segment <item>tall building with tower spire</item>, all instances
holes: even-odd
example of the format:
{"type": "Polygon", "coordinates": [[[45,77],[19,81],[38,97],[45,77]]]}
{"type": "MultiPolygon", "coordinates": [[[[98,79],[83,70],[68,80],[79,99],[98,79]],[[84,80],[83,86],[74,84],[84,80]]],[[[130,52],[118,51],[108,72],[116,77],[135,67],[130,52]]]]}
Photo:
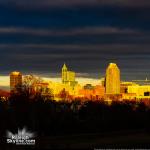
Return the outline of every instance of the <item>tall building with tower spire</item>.
{"type": "Polygon", "coordinates": [[[62,68],[62,82],[64,85],[67,81],[67,74],[68,70],[66,65],[65,62],[62,68]]]}
{"type": "Polygon", "coordinates": [[[64,64],[62,68],[62,83],[65,84],[73,85],[75,82],[75,72],[71,71],[69,71],[65,63],[64,64]]]}
{"type": "Polygon", "coordinates": [[[117,64],[114,63],[110,63],[106,70],[106,94],[120,94],[120,69],[118,68],[117,64]]]}

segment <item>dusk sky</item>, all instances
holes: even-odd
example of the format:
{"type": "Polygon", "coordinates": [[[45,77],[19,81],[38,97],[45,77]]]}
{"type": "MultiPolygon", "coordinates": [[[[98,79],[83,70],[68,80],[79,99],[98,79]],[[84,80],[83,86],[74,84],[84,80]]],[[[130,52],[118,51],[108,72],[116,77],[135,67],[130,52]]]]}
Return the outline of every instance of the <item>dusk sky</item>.
{"type": "Polygon", "coordinates": [[[104,76],[106,67],[107,67],[108,63],[113,62],[117,63],[121,71],[121,76],[122,80],[143,79],[147,77],[150,79],[150,1],[146,0],[53,0],[27,0],[29,1],[21,0],[0,0],[0,74],[4,76],[15,70],[20,71],[25,74],[28,73],[33,73],[48,77],[58,77],[60,73],[63,63],[66,62],[70,69],[76,71],[78,77],[99,78],[104,76]]]}

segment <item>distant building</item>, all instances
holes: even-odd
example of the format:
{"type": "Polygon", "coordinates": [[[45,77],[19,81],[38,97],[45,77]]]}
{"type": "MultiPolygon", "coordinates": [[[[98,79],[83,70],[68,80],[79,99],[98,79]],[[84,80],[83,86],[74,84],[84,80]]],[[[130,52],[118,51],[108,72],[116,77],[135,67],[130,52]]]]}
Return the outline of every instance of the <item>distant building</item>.
{"type": "Polygon", "coordinates": [[[85,89],[93,90],[94,88],[95,87],[91,85],[93,84],[87,84],[84,86],[84,90],[85,89]]]}
{"type": "Polygon", "coordinates": [[[49,82],[48,88],[52,91],[53,95],[55,100],[60,101],[58,100],[62,100],[60,95],[65,91],[68,95],[74,97],[74,98],[79,96],[79,91],[82,87],[78,84],[77,84],[73,87],[68,84],[65,84],[57,82],[49,82]]]}
{"type": "Polygon", "coordinates": [[[19,72],[14,71],[16,72],[11,72],[10,75],[10,90],[16,92],[20,90],[21,90],[22,86],[22,74],[19,72]]]}
{"type": "Polygon", "coordinates": [[[69,71],[65,63],[62,68],[62,83],[64,84],[68,84],[72,86],[74,86],[77,82],[75,80],[75,72],[71,71],[69,71]]]}
{"type": "Polygon", "coordinates": [[[90,84],[86,84],[81,90],[80,88],[79,95],[81,96],[85,99],[92,100],[98,100],[104,98],[105,88],[103,86],[99,85],[93,86],[90,84]]]}
{"type": "Polygon", "coordinates": [[[115,63],[110,63],[106,70],[106,94],[120,94],[120,71],[118,67],[115,63]]]}
{"type": "Polygon", "coordinates": [[[139,85],[133,82],[121,82],[120,87],[120,92],[121,94],[125,94],[128,93],[128,86],[132,86],[139,85]]]}
{"type": "Polygon", "coordinates": [[[101,78],[101,84],[104,88],[105,86],[105,84],[106,80],[105,82],[106,78],[101,78]]]}
{"type": "Polygon", "coordinates": [[[150,98],[150,85],[135,85],[133,86],[128,86],[128,93],[131,94],[136,94],[136,96],[134,96],[138,99],[146,98],[150,98]]]}

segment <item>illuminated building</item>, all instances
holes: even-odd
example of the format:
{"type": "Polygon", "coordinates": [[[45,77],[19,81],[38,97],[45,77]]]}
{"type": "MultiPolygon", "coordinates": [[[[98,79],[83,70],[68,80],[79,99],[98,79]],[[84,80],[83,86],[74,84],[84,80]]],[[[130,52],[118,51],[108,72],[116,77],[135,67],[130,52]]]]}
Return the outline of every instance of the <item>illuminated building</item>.
{"type": "Polygon", "coordinates": [[[14,71],[16,72],[11,72],[10,75],[10,90],[16,92],[20,91],[22,87],[22,74],[19,72],[18,72],[14,71]]]}
{"type": "Polygon", "coordinates": [[[136,94],[135,98],[140,99],[146,98],[150,98],[150,85],[137,85],[133,86],[128,86],[128,93],[131,94],[136,94]]]}
{"type": "Polygon", "coordinates": [[[72,86],[74,86],[77,82],[75,80],[75,72],[71,71],[69,71],[65,63],[62,68],[62,83],[64,84],[68,84],[72,86]]]}
{"type": "Polygon", "coordinates": [[[128,93],[128,86],[130,86],[139,85],[134,82],[121,82],[120,87],[120,93],[121,93],[123,94],[128,93]]]}
{"type": "Polygon", "coordinates": [[[34,85],[34,90],[37,92],[41,92],[43,94],[44,92],[44,94],[47,93],[48,93],[48,86],[49,84],[45,82],[40,82],[42,83],[38,83],[34,85]]]}
{"type": "Polygon", "coordinates": [[[73,87],[68,84],[65,84],[57,82],[49,82],[48,88],[52,91],[53,91],[53,95],[55,100],[60,101],[58,100],[62,100],[60,96],[60,93],[61,95],[62,91],[66,91],[64,92],[68,93],[68,95],[74,97],[72,98],[78,97],[79,91],[81,88],[82,87],[78,84],[77,84],[73,87]]]}
{"type": "Polygon", "coordinates": [[[104,86],[98,85],[96,85],[94,89],[94,94],[100,98],[103,98],[105,93],[105,89],[104,86]]]}
{"type": "Polygon", "coordinates": [[[87,84],[79,91],[79,95],[83,97],[84,99],[93,100],[98,100],[102,98],[104,98],[105,88],[103,86],[99,85],[93,86],[91,84],[87,84]]]}
{"type": "Polygon", "coordinates": [[[115,63],[110,63],[106,70],[106,94],[120,94],[120,71],[118,67],[115,63]]]}

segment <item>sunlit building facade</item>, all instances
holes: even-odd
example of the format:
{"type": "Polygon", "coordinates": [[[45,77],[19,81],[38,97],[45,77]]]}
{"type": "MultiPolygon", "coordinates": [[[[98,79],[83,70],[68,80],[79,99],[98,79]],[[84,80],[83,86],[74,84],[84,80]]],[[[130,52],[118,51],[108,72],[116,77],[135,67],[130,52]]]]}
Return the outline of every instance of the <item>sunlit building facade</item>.
{"type": "Polygon", "coordinates": [[[72,86],[74,86],[75,83],[76,85],[75,76],[75,72],[71,71],[69,71],[65,63],[62,68],[62,83],[64,84],[68,84],[72,86]]]}
{"type": "Polygon", "coordinates": [[[128,93],[131,94],[135,94],[135,98],[140,99],[146,98],[150,98],[150,85],[137,85],[133,86],[128,86],[128,93]]]}
{"type": "Polygon", "coordinates": [[[10,75],[10,90],[16,92],[21,90],[22,86],[22,74],[20,72],[14,71],[15,72],[11,72],[10,75]]]}
{"type": "MultiPolygon", "coordinates": [[[[62,100],[62,93],[65,93],[63,92],[67,93],[68,96],[72,97],[72,99],[79,96],[79,91],[82,87],[78,84],[77,84],[73,87],[68,84],[65,84],[57,82],[49,82],[49,86],[48,87],[53,93],[54,99],[57,100],[62,100]]],[[[69,97],[68,99],[70,99],[69,97]]]]}
{"type": "Polygon", "coordinates": [[[134,86],[139,85],[137,83],[133,82],[121,82],[120,87],[120,93],[123,94],[127,94],[128,92],[128,87],[130,86],[134,86]]]}
{"type": "Polygon", "coordinates": [[[106,81],[105,86],[106,90],[106,94],[120,94],[120,71],[118,67],[115,63],[110,63],[106,70],[106,81]]]}
{"type": "Polygon", "coordinates": [[[83,96],[83,99],[88,100],[99,100],[103,98],[104,98],[105,90],[105,88],[103,86],[99,85],[93,86],[89,84],[85,85],[79,92],[79,94],[82,98],[83,96]]]}

